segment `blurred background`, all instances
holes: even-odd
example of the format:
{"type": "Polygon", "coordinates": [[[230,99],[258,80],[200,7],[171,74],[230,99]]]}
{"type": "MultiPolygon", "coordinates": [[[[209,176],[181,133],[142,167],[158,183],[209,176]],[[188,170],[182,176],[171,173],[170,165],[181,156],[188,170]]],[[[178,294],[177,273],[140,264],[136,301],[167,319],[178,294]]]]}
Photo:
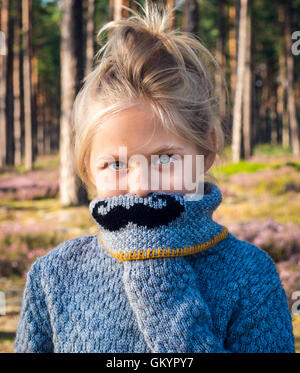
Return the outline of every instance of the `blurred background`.
{"type": "MultiPolygon", "coordinates": [[[[27,272],[34,261],[65,240],[98,232],[89,212],[88,205],[91,196],[79,180],[73,165],[70,115],[73,102],[85,76],[93,66],[93,56],[102,45],[96,36],[101,26],[110,20],[129,17],[128,11],[121,9],[122,4],[137,11],[136,3],[128,0],[0,0],[0,246],[0,352],[13,352],[13,345],[27,272]]],[[[268,253],[274,260],[286,293],[293,321],[297,352],[300,352],[300,160],[299,132],[300,112],[300,2],[296,0],[219,0],[186,0],[179,2],[182,6],[174,15],[171,27],[194,33],[215,56],[224,74],[228,89],[227,99],[222,81],[216,76],[216,92],[223,121],[230,135],[223,156],[217,160],[210,171],[217,178],[224,200],[214,215],[214,220],[227,226],[236,237],[253,243],[268,253]]],[[[175,6],[178,2],[165,0],[165,7],[175,6]]]]}

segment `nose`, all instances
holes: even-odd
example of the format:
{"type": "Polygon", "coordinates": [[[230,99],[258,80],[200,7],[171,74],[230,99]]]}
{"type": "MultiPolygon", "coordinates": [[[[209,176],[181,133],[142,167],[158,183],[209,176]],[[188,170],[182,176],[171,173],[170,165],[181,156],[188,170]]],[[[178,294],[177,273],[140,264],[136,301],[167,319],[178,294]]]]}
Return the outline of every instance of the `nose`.
{"type": "Polygon", "coordinates": [[[137,195],[140,197],[146,197],[148,194],[152,193],[151,186],[149,178],[149,172],[145,169],[143,169],[143,167],[138,166],[131,170],[128,174],[128,193],[137,195]]]}

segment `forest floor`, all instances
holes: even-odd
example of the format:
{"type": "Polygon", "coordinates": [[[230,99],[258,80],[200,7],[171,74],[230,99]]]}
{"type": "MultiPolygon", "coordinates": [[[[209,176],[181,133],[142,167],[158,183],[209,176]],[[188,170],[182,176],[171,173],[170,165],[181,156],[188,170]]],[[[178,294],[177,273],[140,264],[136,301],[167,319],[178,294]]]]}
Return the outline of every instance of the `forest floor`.
{"type": "MultiPolygon", "coordinates": [[[[8,168],[0,173],[0,194],[4,193],[0,200],[0,244],[5,243],[8,253],[0,246],[0,264],[5,255],[13,262],[20,258],[26,258],[28,271],[30,263],[64,240],[78,236],[97,233],[97,229],[91,217],[87,206],[60,208],[57,190],[59,160],[57,155],[43,157],[39,157],[35,164],[36,169],[29,173],[21,168],[14,170],[8,168]],[[9,195],[9,185],[14,183],[18,184],[18,180],[21,176],[33,182],[40,180],[47,181],[51,187],[47,190],[33,186],[34,193],[43,193],[47,198],[35,197],[39,199],[26,199],[30,193],[30,186],[24,187],[25,192],[14,199],[14,188],[9,195]]],[[[238,232],[241,223],[258,222],[258,226],[270,218],[280,226],[285,227],[293,223],[293,231],[299,230],[300,226],[300,161],[289,154],[255,154],[250,160],[234,165],[227,161],[217,162],[211,173],[216,177],[223,196],[223,202],[214,214],[214,220],[238,232]]],[[[13,352],[13,345],[18,322],[26,276],[26,271],[20,275],[11,268],[12,274],[5,274],[6,266],[1,273],[0,266],[0,292],[5,293],[5,315],[0,302],[0,352],[13,352]]],[[[292,313],[293,325],[297,352],[300,353],[300,314],[292,313]]],[[[283,283],[288,295],[293,291],[300,290],[300,269],[299,264],[293,271],[299,275],[290,287],[288,281],[283,283]]]]}

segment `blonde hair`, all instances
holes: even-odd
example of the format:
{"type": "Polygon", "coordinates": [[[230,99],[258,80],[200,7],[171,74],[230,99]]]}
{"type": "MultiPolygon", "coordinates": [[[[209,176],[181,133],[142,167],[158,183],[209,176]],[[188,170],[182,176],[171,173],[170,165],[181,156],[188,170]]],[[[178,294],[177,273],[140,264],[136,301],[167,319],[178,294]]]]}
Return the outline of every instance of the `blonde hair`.
{"type": "MultiPolygon", "coordinates": [[[[135,2],[143,11],[142,15],[127,7],[121,6],[134,14],[128,18],[108,22],[99,31],[97,36],[100,41],[105,31],[109,32],[107,41],[94,57],[95,67],[84,79],[84,83],[74,102],[72,118],[73,122],[75,155],[75,162],[78,175],[88,187],[93,187],[90,181],[90,154],[92,139],[104,119],[123,110],[141,103],[150,105],[154,116],[158,119],[163,127],[197,145],[200,151],[221,154],[224,147],[225,134],[219,112],[217,99],[215,95],[214,72],[219,68],[215,59],[195,35],[190,33],[171,29],[170,24],[171,18],[175,11],[180,5],[166,9],[162,3],[155,3],[145,0],[145,7],[135,2]],[[100,110],[94,118],[88,112],[88,107],[91,102],[97,102],[100,110]],[[212,130],[215,132],[216,148],[212,146],[209,135],[212,130]]],[[[207,173],[208,177],[216,178],[207,173]]]]}

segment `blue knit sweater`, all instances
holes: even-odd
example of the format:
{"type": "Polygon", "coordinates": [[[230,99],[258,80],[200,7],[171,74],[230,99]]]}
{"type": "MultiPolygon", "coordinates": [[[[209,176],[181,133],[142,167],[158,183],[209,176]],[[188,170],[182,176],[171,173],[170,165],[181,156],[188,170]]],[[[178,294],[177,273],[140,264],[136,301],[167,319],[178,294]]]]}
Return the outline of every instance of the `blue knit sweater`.
{"type": "Polygon", "coordinates": [[[179,194],[153,193],[143,198],[129,194],[102,199],[95,198],[90,204],[90,212],[100,231],[95,235],[85,235],[63,242],[44,256],[37,259],[28,271],[15,343],[15,352],[160,352],[195,353],[208,352],[295,352],[292,321],[285,293],[274,263],[268,254],[254,245],[236,238],[227,229],[212,219],[212,214],[222,201],[222,194],[217,185],[205,182],[205,195],[200,198],[179,194]]]}

